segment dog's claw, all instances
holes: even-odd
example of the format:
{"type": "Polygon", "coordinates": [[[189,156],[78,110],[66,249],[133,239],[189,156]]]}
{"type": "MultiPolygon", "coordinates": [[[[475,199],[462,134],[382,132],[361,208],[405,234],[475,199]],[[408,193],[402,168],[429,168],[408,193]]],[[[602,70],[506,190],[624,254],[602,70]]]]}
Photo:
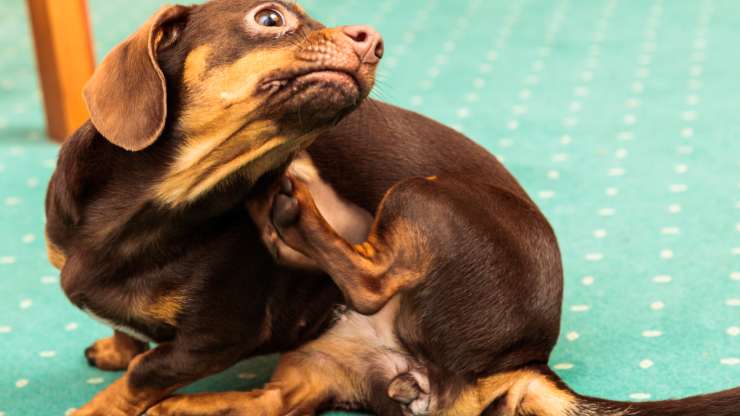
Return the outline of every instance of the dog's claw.
{"type": "Polygon", "coordinates": [[[289,195],[293,195],[294,189],[293,183],[291,179],[287,177],[283,177],[281,181],[281,192],[289,195]]]}

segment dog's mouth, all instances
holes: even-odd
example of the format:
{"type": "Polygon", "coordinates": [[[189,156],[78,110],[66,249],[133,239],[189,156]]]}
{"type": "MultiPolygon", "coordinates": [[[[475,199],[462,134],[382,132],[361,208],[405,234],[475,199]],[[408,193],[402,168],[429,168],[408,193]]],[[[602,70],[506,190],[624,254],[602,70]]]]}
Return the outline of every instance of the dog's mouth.
{"type": "Polygon", "coordinates": [[[303,119],[314,118],[318,121],[328,119],[334,119],[357,107],[369,94],[374,82],[359,72],[345,68],[326,66],[313,66],[304,68],[281,71],[274,73],[263,80],[259,85],[257,93],[263,96],[266,109],[271,112],[286,114],[299,113],[303,119]]]}
{"type": "Polygon", "coordinates": [[[353,71],[328,67],[326,68],[314,68],[274,75],[262,82],[260,89],[261,92],[273,95],[286,91],[294,93],[299,93],[302,89],[316,85],[321,86],[335,86],[346,90],[346,92],[360,96],[366,88],[353,71]]]}

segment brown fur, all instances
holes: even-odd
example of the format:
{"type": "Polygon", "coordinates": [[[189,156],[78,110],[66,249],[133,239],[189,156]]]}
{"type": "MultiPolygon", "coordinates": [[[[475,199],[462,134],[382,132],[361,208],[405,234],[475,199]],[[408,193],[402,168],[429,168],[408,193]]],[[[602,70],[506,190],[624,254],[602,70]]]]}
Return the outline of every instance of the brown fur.
{"type": "MultiPolygon", "coordinates": [[[[388,388],[404,372],[412,376],[422,390],[419,396],[446,412],[529,415],[533,413],[618,414],[629,407],[576,396],[547,371],[546,364],[559,331],[562,273],[557,244],[549,225],[518,183],[492,155],[462,135],[417,114],[365,98],[372,87],[383,44],[361,42],[352,35],[367,29],[326,29],[288,1],[269,2],[287,16],[287,28],[259,28],[248,17],[265,3],[255,0],[213,0],[198,6],[165,8],[107,57],[85,91],[92,118],[64,144],[46,197],[49,256],[61,270],[62,288],[73,303],[123,331],[156,341],[157,347],[132,357],[125,375],[79,410],[76,415],[138,415],[180,387],[225,369],[248,356],[286,351],[273,382],[260,392],[176,397],[153,408],[151,414],[304,414],[325,406],[368,408],[383,416],[398,416],[409,410],[388,397],[388,388]],[[248,217],[247,202],[267,199],[296,155],[306,149],[322,178],[342,209],[353,206],[376,215],[375,226],[365,244],[332,229],[338,218],[315,221],[300,238],[324,273],[292,268],[274,261],[263,242],[264,229],[248,217]],[[357,308],[375,317],[344,311],[342,290],[357,308]]],[[[740,393],[733,391],[683,402],[635,406],[644,414],[729,416],[738,406],[740,393]]],[[[138,350],[103,341],[100,349],[115,352],[119,367],[138,350]]],[[[119,333],[121,344],[147,346],[119,333]]]]}
{"type": "Polygon", "coordinates": [[[96,126],[101,133],[112,142],[128,150],[137,151],[149,146],[160,136],[165,126],[167,115],[167,90],[165,77],[157,63],[159,49],[168,38],[175,35],[176,28],[167,33],[161,29],[181,18],[188,11],[184,6],[164,7],[125,42],[114,49],[100,65],[86,86],[84,94],[87,106],[96,126]],[[118,111],[118,105],[123,101],[133,108],[140,106],[149,110],[149,114],[137,114],[132,118],[131,113],[118,111]],[[122,83],[121,78],[135,76],[137,82],[133,84],[122,83]]]}

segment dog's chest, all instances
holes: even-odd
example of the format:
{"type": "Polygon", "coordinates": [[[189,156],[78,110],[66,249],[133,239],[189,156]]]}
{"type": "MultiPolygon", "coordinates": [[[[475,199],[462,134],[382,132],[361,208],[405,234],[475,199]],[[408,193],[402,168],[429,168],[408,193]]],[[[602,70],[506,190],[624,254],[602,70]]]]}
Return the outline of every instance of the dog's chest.
{"type": "Polygon", "coordinates": [[[124,325],[126,324],[117,323],[112,320],[107,319],[100,316],[93,312],[91,309],[85,307],[81,309],[89,316],[95,320],[114,329],[114,330],[122,332],[140,341],[145,342],[154,342],[155,340],[150,336],[130,326],[124,325]]]}
{"type": "Polygon", "coordinates": [[[178,290],[171,290],[167,292],[160,292],[154,287],[148,287],[144,285],[136,285],[123,279],[119,284],[106,284],[88,276],[82,276],[78,275],[73,278],[63,273],[62,285],[66,295],[77,307],[96,320],[114,329],[127,334],[139,340],[147,342],[155,341],[160,342],[171,338],[174,334],[178,316],[181,311],[182,300],[185,295],[178,290]]]}

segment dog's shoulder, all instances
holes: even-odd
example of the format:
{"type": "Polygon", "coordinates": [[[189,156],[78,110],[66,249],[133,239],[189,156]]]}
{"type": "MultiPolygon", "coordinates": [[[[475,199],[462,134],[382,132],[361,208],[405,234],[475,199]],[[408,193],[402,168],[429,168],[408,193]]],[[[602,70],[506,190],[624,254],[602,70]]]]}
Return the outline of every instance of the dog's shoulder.
{"type": "Polygon", "coordinates": [[[84,196],[96,187],[96,183],[105,179],[101,173],[101,167],[105,170],[105,162],[101,163],[104,151],[98,132],[89,120],[67,139],[60,149],[55,170],[48,185],[45,204],[47,241],[63,250],[63,246],[72,228],[80,224],[82,220],[82,206],[85,200],[84,196]],[[95,169],[90,169],[92,165],[97,165],[95,169]]]}

